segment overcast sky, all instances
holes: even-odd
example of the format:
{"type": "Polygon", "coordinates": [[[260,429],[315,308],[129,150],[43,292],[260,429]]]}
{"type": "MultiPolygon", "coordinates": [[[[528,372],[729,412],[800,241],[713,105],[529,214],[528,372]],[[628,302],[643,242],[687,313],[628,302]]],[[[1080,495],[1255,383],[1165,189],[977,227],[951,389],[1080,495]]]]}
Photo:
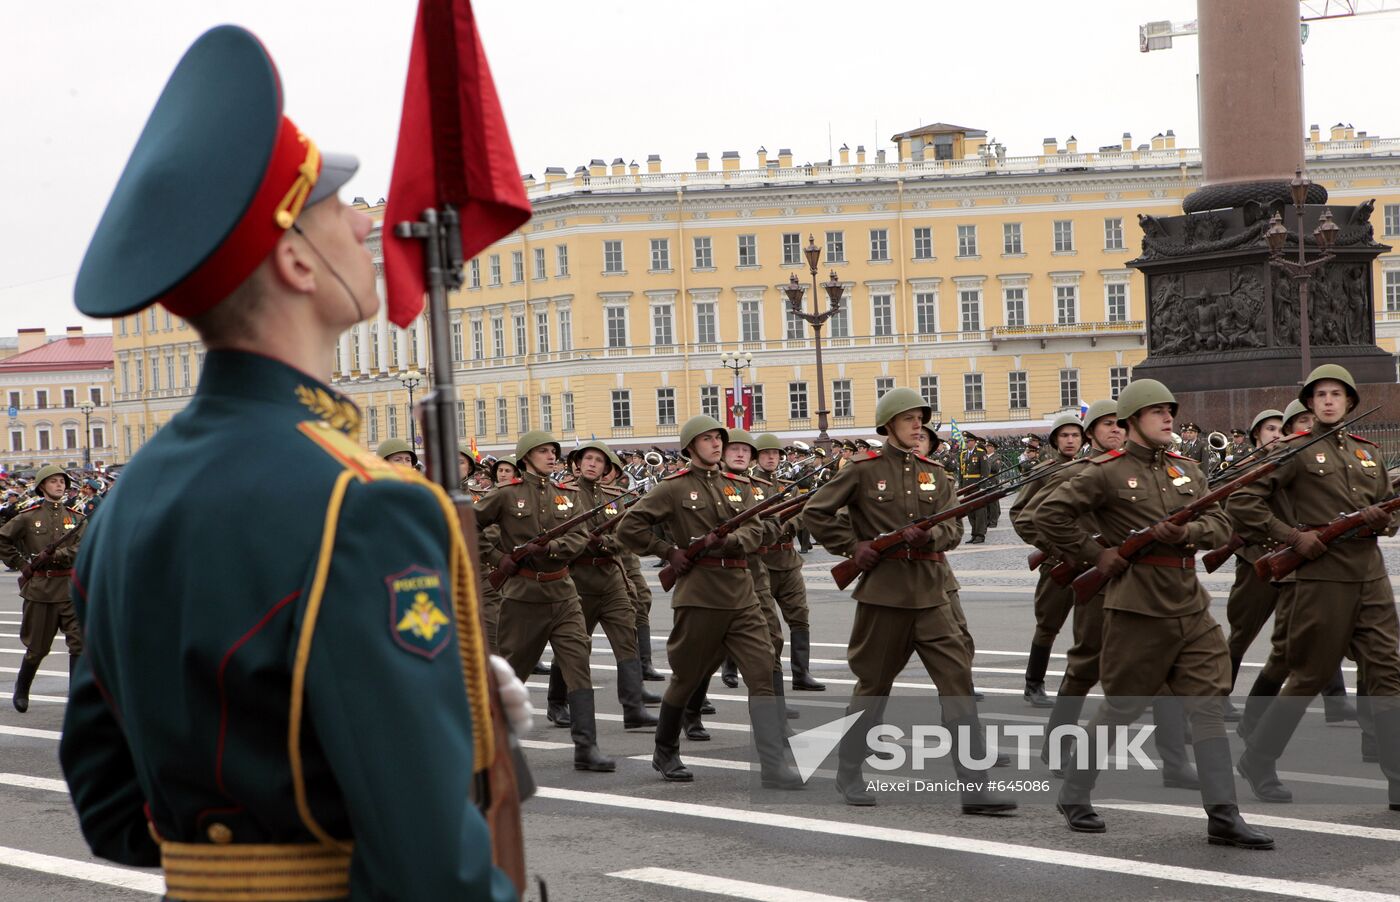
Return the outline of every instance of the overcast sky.
{"type": "MultiPolygon", "coordinates": [[[[1136,26],[1151,20],[1195,18],[1192,0],[1045,0],[757,3],[587,2],[556,0],[481,0],[475,6],[522,170],[542,177],[546,165],[572,170],[592,158],[638,160],[659,152],[666,171],[691,169],[696,153],[738,150],[746,167],[754,165],[756,148],[791,147],[797,162],[828,159],[829,149],[864,144],[871,156],[895,133],[937,120],[985,129],[1013,155],[1038,153],[1042,137],[1077,135],[1081,151],[1116,142],[1128,130],[1138,144],[1171,127],[1184,147],[1197,143],[1195,91],[1196,38],[1183,38],[1173,50],[1139,54],[1136,26]]],[[[287,113],[324,148],[358,153],[363,167],[343,193],[376,201],[388,191],[415,0],[214,0],[34,3],[0,2],[0,200],[6,217],[0,241],[0,336],[31,325],[56,329],[83,321],[71,304],[72,284],[87,242],[152,104],[183,51],[204,29],[227,21],[242,24],[262,37],[282,71],[287,113]]],[[[1400,36],[1400,13],[1316,23],[1305,48],[1306,118],[1324,128],[1343,120],[1373,134],[1400,136],[1400,113],[1383,72],[1400,36]]]]}

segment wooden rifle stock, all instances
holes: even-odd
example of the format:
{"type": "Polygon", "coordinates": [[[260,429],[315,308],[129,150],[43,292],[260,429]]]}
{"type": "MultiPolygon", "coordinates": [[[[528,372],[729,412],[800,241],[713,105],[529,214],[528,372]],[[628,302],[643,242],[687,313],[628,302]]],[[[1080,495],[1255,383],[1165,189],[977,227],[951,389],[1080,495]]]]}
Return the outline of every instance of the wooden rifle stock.
{"type": "MultiPolygon", "coordinates": [[[[636,489],[612,498],[549,529],[537,536],[529,543],[517,547],[507,557],[517,565],[530,554],[529,545],[539,542],[547,542],[565,534],[580,524],[585,522],[608,506],[630,495],[637,494],[636,489]]],[[[499,566],[489,576],[488,581],[493,588],[499,589],[509,577],[499,566]]]]}
{"type": "MultiPolygon", "coordinates": [[[[1260,558],[1256,563],[1256,571],[1262,578],[1274,581],[1281,580],[1309,561],[1292,546],[1286,545],[1281,548],[1260,558]]],[[[1364,519],[1359,511],[1336,518],[1314,532],[1325,545],[1364,529],[1364,519]]],[[[1400,495],[1382,502],[1377,505],[1391,514],[1400,509],[1400,495]]]]}
{"type": "Polygon", "coordinates": [[[1232,555],[1248,543],[1236,532],[1226,544],[1209,552],[1202,559],[1206,572],[1213,573],[1232,555]]]}
{"type": "Polygon", "coordinates": [[[1041,549],[1034,549],[1027,557],[1028,570],[1035,571],[1049,559],[1049,554],[1041,549]]]}
{"type": "Polygon", "coordinates": [[[58,539],[52,542],[38,553],[35,557],[21,568],[18,580],[18,586],[21,591],[32,578],[35,572],[47,568],[57,550],[78,535],[81,530],[81,524],[77,524],[58,539]]]}

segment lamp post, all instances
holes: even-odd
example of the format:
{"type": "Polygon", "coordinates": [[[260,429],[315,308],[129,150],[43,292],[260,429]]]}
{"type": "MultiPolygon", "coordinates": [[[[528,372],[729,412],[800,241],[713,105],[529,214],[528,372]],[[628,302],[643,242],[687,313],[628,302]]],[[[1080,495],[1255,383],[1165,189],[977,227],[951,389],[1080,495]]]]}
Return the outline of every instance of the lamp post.
{"type": "Polygon", "coordinates": [[[408,409],[408,417],[410,433],[410,446],[416,448],[416,432],[414,416],[414,407],[413,398],[416,387],[422,383],[423,376],[415,367],[400,375],[399,380],[407,390],[409,398],[408,409]]]}
{"type": "Polygon", "coordinates": [[[85,402],[79,405],[80,412],[84,415],[85,424],[84,435],[85,433],[84,446],[84,463],[85,469],[91,469],[91,444],[90,417],[94,410],[94,406],[90,403],[85,402]]]}
{"type": "Polygon", "coordinates": [[[725,351],[721,355],[722,365],[734,373],[734,402],[730,409],[736,428],[745,429],[745,409],[742,392],[743,385],[742,370],[752,365],[752,352],[742,353],[725,351]]]}
{"type": "Polygon", "coordinates": [[[1310,352],[1310,281],[1313,274],[1335,257],[1330,251],[1340,229],[1333,221],[1330,209],[1325,209],[1312,236],[1321,253],[1312,261],[1307,260],[1303,218],[1307,192],[1312,183],[1304,177],[1300,168],[1290,183],[1290,193],[1295,205],[1297,260],[1292,262],[1284,257],[1284,248],[1290,232],[1283,224],[1281,213],[1275,212],[1265,236],[1270,249],[1272,265],[1277,266],[1293,280],[1299,307],[1299,338],[1302,378],[1304,382],[1311,371],[1310,352]]]}
{"type": "Polygon", "coordinates": [[[804,290],[795,273],[791,275],[788,287],[784,290],[787,297],[791,314],[812,325],[815,336],[815,353],[818,388],[818,430],[817,444],[829,453],[831,447],[831,440],[828,431],[828,422],[822,354],[821,331],[826,321],[840,312],[844,292],[844,288],[833,269],[827,282],[822,285],[828,294],[829,306],[825,311],[819,310],[817,274],[822,250],[815,244],[814,236],[809,233],[809,243],[804,252],[812,278],[812,313],[803,311],[804,290]]]}

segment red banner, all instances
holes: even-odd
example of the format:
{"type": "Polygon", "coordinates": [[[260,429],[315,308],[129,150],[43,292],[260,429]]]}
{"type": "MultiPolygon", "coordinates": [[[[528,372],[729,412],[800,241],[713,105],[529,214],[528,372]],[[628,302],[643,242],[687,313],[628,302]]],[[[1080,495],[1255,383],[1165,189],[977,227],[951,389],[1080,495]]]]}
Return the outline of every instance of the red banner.
{"type": "Polygon", "coordinates": [[[746,386],[742,389],[741,401],[736,405],[734,389],[729,387],[725,391],[726,413],[726,427],[751,430],[753,423],[753,392],[752,387],[746,386]]]}

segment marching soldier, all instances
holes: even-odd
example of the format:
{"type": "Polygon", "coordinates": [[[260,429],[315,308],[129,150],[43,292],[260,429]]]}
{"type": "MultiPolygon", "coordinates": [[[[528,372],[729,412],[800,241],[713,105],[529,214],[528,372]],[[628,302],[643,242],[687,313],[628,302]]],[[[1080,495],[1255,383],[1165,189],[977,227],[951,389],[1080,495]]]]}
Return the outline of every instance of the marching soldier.
{"type": "MultiPolygon", "coordinates": [[[[658,719],[644,708],[646,702],[660,702],[659,696],[648,696],[643,686],[642,667],[637,654],[635,612],[621,564],[616,556],[618,547],[615,536],[611,533],[589,540],[582,553],[570,563],[570,572],[580,598],[586,635],[591,636],[595,627],[601,623],[609,641],[617,667],[617,694],[624,713],[624,728],[631,729],[654,727],[658,719]]],[[[614,469],[621,473],[621,463],[605,442],[593,441],[571,452],[568,458],[570,466],[577,469],[577,478],[572,486],[577,494],[576,504],[583,510],[591,509],[620,493],[603,486],[602,477],[614,469]]],[[[561,727],[570,726],[566,685],[558,658],[551,663],[548,696],[547,719],[561,727]]],[[[593,529],[622,514],[619,506],[612,504],[596,515],[583,529],[593,529]]]]}
{"type": "Polygon", "coordinates": [[[392,464],[415,470],[419,469],[419,461],[416,453],[406,440],[398,438],[393,438],[380,443],[375,452],[376,456],[392,464]]]}
{"type": "Polygon", "coordinates": [[[755,517],[740,524],[724,538],[715,537],[714,530],[750,506],[747,479],[721,470],[723,447],[729,432],[711,417],[697,415],[681,428],[678,442],[692,464],[665,479],[630,507],[617,529],[619,541],[639,554],[654,555],[668,562],[678,577],[671,596],[675,622],[666,647],[673,674],[660,708],[652,766],[669,782],[692,782],[694,777],[678,756],[683,707],[719,665],[726,652],[734,658],[748,691],[752,736],[760,761],[763,786],[785,789],[802,789],[802,779],[784,762],[784,715],[775,702],[772,674],[775,667],[766,621],[755,595],[747,557],[762,544],[764,525],[755,517]],[[703,538],[710,547],[691,561],[684,547],[703,538]],[[665,524],[675,543],[660,538],[652,527],[665,524]]]}
{"type": "Polygon", "coordinates": [[[1209,612],[1210,598],[1194,574],[1197,547],[1214,548],[1229,537],[1229,521],[1217,505],[1184,526],[1166,522],[1167,515],[1205,490],[1205,475],[1193,461],[1169,452],[1177,405],[1171,392],[1156,380],[1142,379],[1129,384],[1119,395],[1117,417],[1127,427],[1128,439],[1121,450],[1098,456],[1040,502],[1034,524],[1067,560],[1094,566],[1109,577],[1104,604],[1104,629],[1100,665],[1105,703],[1089,722],[1089,740],[1073,763],[1067,764],[1057,806],[1073,832],[1105,833],[1105,823],[1091,805],[1090,794],[1098,777],[1099,746],[1096,727],[1131,724],[1163,686],[1187,705],[1210,843],[1256,849],[1273,848],[1272,839],[1248,826],[1239,815],[1221,711],[1221,698],[1229,692],[1229,659],[1224,637],[1209,612]],[[1156,543],[1130,564],[1115,547],[1131,531],[1150,527],[1156,543]],[[1101,546],[1085,526],[1084,515],[1092,513],[1111,547],[1101,546]]]}
{"type": "MultiPolygon", "coordinates": [[[[1034,610],[1036,624],[1026,668],[1024,698],[1035,708],[1051,708],[1055,704],[1045,694],[1044,681],[1055,639],[1074,606],[1074,592],[1067,586],[1061,586],[1051,579],[1050,572],[1057,562],[1051,556],[1041,564],[1035,593],[1034,610]]],[[[1050,542],[1036,535],[1032,518],[1036,498],[1045,496],[1073,473],[1073,469],[1063,469],[1052,475],[1029,484],[1019,492],[1011,510],[1012,527],[1025,543],[1047,552],[1053,551],[1050,542]]],[[[1045,468],[1062,465],[1076,458],[1084,442],[1084,428],[1076,414],[1064,414],[1054,421],[1048,438],[1055,452],[1039,466],[1045,468]]]]}
{"type": "MultiPolygon", "coordinates": [[[[795,538],[805,527],[800,513],[781,526],[777,541],[760,549],[770,580],[771,592],[790,630],[790,653],[793,690],[824,691],[826,686],[812,678],[810,671],[811,638],[805,581],[802,575],[802,559],[793,547],[795,538]]],[[[780,440],[773,433],[764,433],[756,439],[757,463],[753,476],[754,484],[763,486],[766,492],[780,489],[777,470],[782,454],[780,440]]]]}
{"type": "Polygon", "coordinates": [[[468,445],[461,445],[459,449],[459,488],[462,493],[468,495],[474,501],[479,500],[480,494],[471,486],[471,481],[477,472],[478,466],[472,454],[468,445]]]}
{"type": "Polygon", "coordinates": [[[1181,444],[1178,453],[1195,461],[1207,473],[1211,473],[1210,459],[1214,455],[1207,442],[1201,438],[1200,428],[1195,422],[1187,422],[1180,427],[1181,444]]]}
{"type": "MultiPolygon", "coordinates": [[[[998,451],[998,447],[995,441],[988,439],[983,442],[983,448],[989,462],[990,477],[994,478],[1002,472],[1003,466],[998,451]]],[[[989,523],[989,528],[998,528],[1001,512],[1001,503],[998,499],[993,501],[987,506],[989,523]]]]}
{"type": "MultiPolygon", "coordinates": [[[[959,487],[965,487],[973,485],[991,476],[991,464],[978,439],[964,432],[969,442],[968,447],[958,455],[959,467],[959,487]]],[[[984,505],[975,510],[969,517],[971,532],[970,544],[984,544],[990,515],[987,509],[984,505]]]]}
{"type": "Polygon", "coordinates": [[[1224,450],[1222,464],[1225,466],[1232,466],[1250,452],[1251,448],[1244,430],[1236,428],[1231,430],[1231,441],[1224,450]]]}
{"type": "Polygon", "coordinates": [[[16,515],[0,528],[0,557],[10,568],[18,570],[27,565],[36,567],[21,589],[22,608],[20,638],[26,649],[13,690],[13,705],[21,714],[28,710],[30,688],[42,661],[48,654],[58,630],[62,629],[69,654],[69,671],[71,676],[83,651],[82,633],[70,595],[69,583],[86,519],[82,513],[65,505],[64,499],[70,480],[66,472],[54,465],[47,465],[36,474],[36,495],[31,501],[17,508],[16,515]],[[41,558],[44,552],[61,540],[60,545],[41,558]]]}
{"type": "Polygon", "coordinates": [[[523,687],[487,658],[477,623],[474,566],[447,496],[416,473],[387,463],[358,445],[359,410],[329,384],[336,337],[378,310],[368,217],[334,197],[358,165],[352,157],[322,152],[282,114],[278,72],[259,40],[240,28],[222,25],[200,37],[180,62],[127,162],[76,278],[78,310],[99,319],[132,315],[158,303],[188,321],[209,349],[194,398],[136,454],[84,535],[72,590],[87,648],[73,677],[59,754],[85,837],[96,855],[136,867],[162,866],[171,898],[314,898],[515,899],[516,889],[492,863],[492,838],[472,796],[472,782],[494,749],[485,667],[503,679],[502,701],[519,729],[529,724],[523,687]],[[295,474],[265,492],[266,473],[295,474]],[[171,486],[199,485],[201,504],[171,486]]]}
{"type": "MultiPolygon", "coordinates": [[[[958,746],[979,732],[968,649],[950,600],[944,552],[961,542],[962,521],[953,519],[923,530],[912,523],[954,504],[953,484],[939,465],[913,451],[932,412],[918,391],[896,387],[879,399],[875,420],[876,432],[887,438],[881,454],[854,462],[806,506],[805,515],[814,535],[831,553],[852,557],[863,573],[852,594],[857,603],[848,652],[849,667],[857,679],[851,713],[861,713],[860,721],[842,737],[836,786],[848,805],[867,806],[877,803],[860,772],[868,727],[877,721],[893,682],[914,652],[918,653],[938,690],[944,721],[958,746]],[[869,544],[882,533],[903,529],[906,547],[882,555],[869,544]]],[[[963,766],[955,748],[953,756],[964,789],[961,796],[963,813],[996,815],[1015,810],[1015,804],[985,791],[985,774],[963,766]]]]}
{"type": "MultiPolygon", "coordinates": [[[[1375,537],[1394,534],[1393,517],[1378,505],[1393,494],[1379,447],[1356,435],[1340,433],[1292,458],[1230,498],[1230,512],[1250,535],[1290,545],[1308,560],[1286,579],[1279,607],[1286,612],[1285,650],[1288,676],[1278,698],[1249,732],[1238,769],[1261,801],[1288,802],[1293,795],[1280,781],[1275,767],[1311,699],[1327,686],[1347,652],[1355,656],[1374,726],[1381,768],[1388,781],[1390,809],[1400,811],[1400,650],[1400,637],[1392,590],[1375,537]],[[1362,511],[1368,531],[1324,545],[1312,530],[1346,511],[1362,511]],[[1282,520],[1268,502],[1276,493],[1284,496],[1293,520],[1282,520]]],[[[1359,402],[1359,392],[1348,370],[1330,363],[1313,369],[1298,396],[1316,418],[1311,435],[1336,427],[1359,402]]]]}

